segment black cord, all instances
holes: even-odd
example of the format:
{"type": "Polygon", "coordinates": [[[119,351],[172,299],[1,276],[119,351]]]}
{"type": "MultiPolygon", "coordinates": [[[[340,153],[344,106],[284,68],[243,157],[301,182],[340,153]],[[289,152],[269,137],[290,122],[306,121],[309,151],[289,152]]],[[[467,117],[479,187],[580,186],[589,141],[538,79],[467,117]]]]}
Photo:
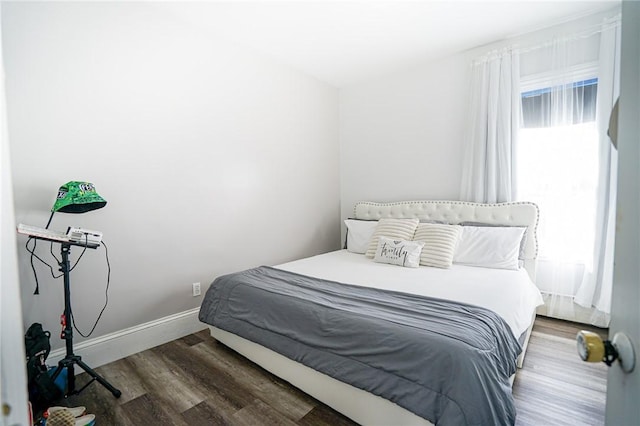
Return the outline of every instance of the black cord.
{"type": "MultiPolygon", "coordinates": [[[[39,282],[33,259],[35,258],[45,265],[49,267],[51,275],[55,280],[63,276],[64,274],[56,275],[53,267],[47,262],[36,254],[35,253],[37,246],[37,239],[33,237],[29,237],[25,245],[27,251],[31,254],[30,259],[30,263],[34,276],[36,284],[34,295],[39,295],[39,282]],[[29,243],[33,240],[33,247],[29,249],[29,243]]],[[[83,250],[74,264],[70,269],[69,272],[75,268],[85,253],[88,246],[88,237],[85,233],[85,243],[83,246],[83,250]]],[[[50,252],[52,256],[58,264],[62,261],[53,253],[53,240],[50,245],[50,252]]],[[[49,226],[53,217],[54,212],[52,212],[46,225],[45,229],[48,229],[49,226]]]]}
{"type": "Polygon", "coordinates": [[[33,294],[38,296],[39,292],[39,283],[38,279],[37,274],[33,260],[36,246],[35,240],[33,237],[29,237],[25,245],[25,247],[29,253],[29,249],[28,245],[30,241],[34,240],[34,245],[33,249],[34,251],[31,252],[30,260],[30,264],[33,272],[36,284],[36,287],[33,294]]]}
{"type": "MultiPolygon", "coordinates": [[[[34,272],[34,276],[36,280],[36,284],[38,285],[38,281],[37,276],[33,262],[33,258],[37,259],[44,264],[49,267],[52,277],[55,279],[60,278],[64,274],[56,275],[52,266],[36,254],[35,255],[36,243],[36,238],[31,237],[27,240],[26,247],[27,251],[31,254],[31,265],[34,272]],[[30,241],[34,241],[33,248],[29,249],[28,245],[30,241]]],[[[74,264],[70,269],[71,272],[78,264],[80,260],[85,253],[88,246],[88,237],[85,233],[85,242],[82,246],[83,250],[78,258],[74,264]]],[[[61,262],[53,253],[52,248],[50,251],[54,258],[56,259],[57,263],[61,262]]]]}
{"type": "Polygon", "coordinates": [[[73,271],[73,270],[78,264],[80,260],[83,256],[85,253],[88,246],[88,235],[89,234],[85,233],[85,243],[83,247],[83,250],[74,264],[69,270],[69,272],[73,271]]]}
{"type": "Polygon", "coordinates": [[[55,212],[53,211],[52,211],[47,223],[45,227],[45,229],[49,229],[48,228],[52,220],[53,216],[55,212]]]}
{"type": "Polygon", "coordinates": [[[78,332],[81,336],[86,338],[91,336],[95,329],[108,304],[108,292],[110,284],[110,275],[111,269],[109,260],[108,255],[108,248],[104,241],[102,241],[102,245],[104,246],[105,250],[105,255],[108,269],[107,282],[105,290],[105,303],[100,312],[93,326],[88,334],[83,334],[78,328],[75,323],[73,313],[70,308],[70,319],[74,329],[78,332]]]}
{"type": "Polygon", "coordinates": [[[61,260],[57,258],[53,251],[53,241],[51,241],[50,244],[50,252],[52,256],[56,261],[58,264],[62,261],[61,260]]]}
{"type": "MultiPolygon", "coordinates": [[[[53,268],[46,262],[37,256],[35,252],[37,245],[37,241],[34,237],[29,237],[26,243],[26,248],[29,253],[31,253],[30,262],[36,283],[36,287],[33,295],[39,295],[39,283],[35,266],[33,262],[33,258],[35,257],[50,268],[52,275],[54,279],[61,277],[62,275],[56,277],[53,268]],[[32,250],[29,250],[28,244],[32,239],[34,242],[32,250]]],[[[52,220],[55,211],[52,211],[50,216],[44,229],[48,229],[52,220]]],[[[51,243],[51,248],[50,250],[54,258],[58,261],[57,256],[53,255],[52,246],[53,243],[51,243]]]]}
{"type": "Polygon", "coordinates": [[[31,255],[30,261],[36,282],[36,290],[34,294],[39,294],[38,289],[38,280],[33,259],[35,258],[45,265],[49,267],[52,277],[55,279],[62,277],[62,274],[56,275],[54,270],[52,266],[36,254],[35,255],[36,243],[36,239],[33,237],[29,237],[25,245],[26,249],[31,255]],[[34,243],[32,248],[29,248],[29,242],[33,241],[34,243]]]}

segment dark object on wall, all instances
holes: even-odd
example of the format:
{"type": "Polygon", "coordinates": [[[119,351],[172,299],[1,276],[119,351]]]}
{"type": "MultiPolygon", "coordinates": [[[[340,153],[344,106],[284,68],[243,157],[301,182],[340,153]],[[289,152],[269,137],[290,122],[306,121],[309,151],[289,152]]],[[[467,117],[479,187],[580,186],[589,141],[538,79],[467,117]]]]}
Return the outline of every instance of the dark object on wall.
{"type": "Polygon", "coordinates": [[[607,133],[612,142],[613,146],[617,149],[618,124],[619,99],[618,98],[615,103],[612,110],[610,117],[608,129],[607,133]]]}

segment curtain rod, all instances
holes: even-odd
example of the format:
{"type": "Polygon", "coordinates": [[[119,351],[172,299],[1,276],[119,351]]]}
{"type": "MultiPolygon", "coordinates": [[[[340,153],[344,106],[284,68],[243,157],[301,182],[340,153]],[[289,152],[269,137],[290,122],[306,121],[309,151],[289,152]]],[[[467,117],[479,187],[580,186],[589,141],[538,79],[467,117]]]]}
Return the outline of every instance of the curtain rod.
{"type": "Polygon", "coordinates": [[[581,39],[588,38],[607,30],[619,27],[621,24],[621,14],[618,12],[617,14],[603,19],[601,23],[592,25],[584,30],[577,32],[573,34],[560,37],[554,36],[549,40],[526,47],[519,47],[517,43],[512,44],[504,47],[491,50],[473,60],[472,64],[481,63],[502,55],[506,53],[526,53],[550,46],[555,42],[559,40],[566,41],[571,41],[581,39]]]}
{"type": "Polygon", "coordinates": [[[519,48],[516,44],[512,48],[520,53],[527,53],[542,48],[548,47],[557,41],[571,41],[588,38],[607,30],[620,27],[621,21],[621,14],[619,13],[612,17],[604,19],[602,23],[593,25],[586,29],[576,33],[567,36],[555,37],[551,40],[546,41],[535,45],[523,48],[519,48]]]}

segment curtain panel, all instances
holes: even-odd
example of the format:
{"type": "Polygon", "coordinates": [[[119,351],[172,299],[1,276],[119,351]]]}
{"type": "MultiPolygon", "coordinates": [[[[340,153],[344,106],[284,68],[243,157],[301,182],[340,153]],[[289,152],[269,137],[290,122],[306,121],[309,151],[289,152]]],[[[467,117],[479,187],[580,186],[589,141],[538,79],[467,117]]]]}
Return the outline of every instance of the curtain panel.
{"type": "MultiPolygon", "coordinates": [[[[605,327],[609,325],[613,276],[617,159],[617,154],[607,134],[610,114],[619,93],[619,67],[620,35],[619,18],[605,20],[601,27],[587,34],[556,39],[548,46],[540,48],[548,50],[549,74],[553,76],[551,88],[564,88],[555,90],[542,110],[556,131],[567,130],[579,123],[586,125],[592,120],[593,136],[568,132],[558,145],[575,137],[575,149],[570,155],[560,159],[568,173],[545,194],[538,193],[539,199],[531,199],[541,207],[541,225],[539,229],[540,253],[538,260],[537,284],[543,293],[545,304],[541,314],[553,317],[605,327]],[[583,78],[578,71],[582,64],[593,64],[597,78],[597,94],[594,118],[586,118],[585,100],[582,90],[566,90],[583,78]],[[578,180],[572,171],[585,167],[589,163],[589,176],[595,187],[587,199],[580,191],[584,182],[578,180]],[[595,46],[598,58],[594,64],[586,51],[595,46]],[[595,162],[585,153],[593,151],[595,162]]],[[[562,154],[550,152],[557,159],[562,154]]],[[[557,176],[550,170],[547,175],[557,176]]],[[[523,190],[521,195],[531,192],[523,190]]]]}
{"type": "Polygon", "coordinates": [[[495,203],[515,200],[515,177],[514,173],[515,147],[520,120],[519,53],[515,50],[510,48],[494,52],[473,62],[472,67],[470,107],[468,115],[469,123],[466,134],[466,145],[461,188],[461,199],[474,202],[495,203]]]}
{"type": "Polygon", "coordinates": [[[617,152],[614,148],[608,135],[609,118],[615,102],[619,95],[620,55],[620,41],[621,37],[620,16],[604,22],[600,36],[600,45],[598,66],[599,82],[596,118],[599,140],[599,165],[595,239],[593,254],[592,267],[585,275],[574,299],[577,304],[587,308],[595,308],[589,323],[601,326],[608,326],[610,320],[613,279],[617,178],[617,152]]]}

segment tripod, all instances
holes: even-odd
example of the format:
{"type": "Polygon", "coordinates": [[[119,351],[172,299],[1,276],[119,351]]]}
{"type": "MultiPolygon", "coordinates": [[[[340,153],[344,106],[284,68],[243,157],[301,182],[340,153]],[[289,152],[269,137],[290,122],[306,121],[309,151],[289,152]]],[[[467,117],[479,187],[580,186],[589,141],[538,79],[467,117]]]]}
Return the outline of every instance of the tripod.
{"type": "Polygon", "coordinates": [[[81,360],[81,357],[73,353],[73,334],[71,312],[70,269],[69,255],[71,245],[79,245],[84,247],[95,248],[87,245],[61,242],[61,254],[62,258],[59,265],[64,278],[64,313],[62,317],[63,330],[60,337],[65,340],[66,348],[66,356],[60,361],[52,377],[54,382],[65,367],[67,370],[67,390],[65,397],[78,394],[96,380],[107,389],[118,399],[121,395],[121,391],[117,389],[101,376],[81,360]],[[93,378],[79,390],[75,390],[75,379],[74,366],[76,364],[93,378]]]}

